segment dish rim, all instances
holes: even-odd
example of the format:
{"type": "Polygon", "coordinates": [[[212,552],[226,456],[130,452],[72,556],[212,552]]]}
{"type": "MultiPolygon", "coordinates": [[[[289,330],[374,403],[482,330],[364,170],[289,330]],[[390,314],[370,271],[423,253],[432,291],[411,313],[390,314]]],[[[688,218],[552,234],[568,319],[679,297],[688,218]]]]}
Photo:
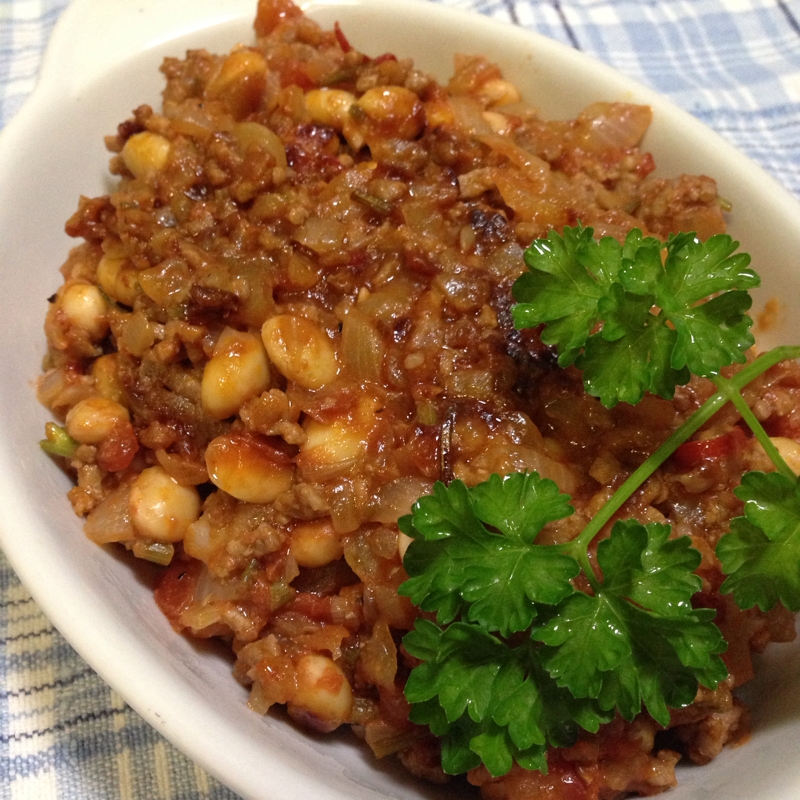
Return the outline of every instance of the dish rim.
{"type": "MultiPolygon", "coordinates": [[[[0,135],[0,162],[11,146],[6,144],[22,134],[54,95],[65,92],[81,96],[102,75],[173,40],[198,31],[252,19],[252,0],[230,0],[221,11],[218,0],[170,0],[170,12],[177,21],[179,8],[191,8],[193,18],[180,31],[168,32],[152,27],[152,15],[164,10],[163,0],[126,0],[125,5],[110,4],[105,0],[73,0],[57,24],[43,60],[40,80],[32,94],[0,135]],[[123,43],[108,35],[108,27],[96,20],[110,17],[128,19],[123,43]],[[103,57],[93,62],[80,59],[93,49],[93,42],[98,42],[103,57]]],[[[128,629],[97,634],[104,616],[88,606],[79,621],[41,585],[41,576],[35,574],[23,548],[9,532],[24,524],[24,516],[16,506],[0,525],[0,542],[11,564],[49,618],[86,661],[152,725],[201,766],[243,796],[260,797],[258,783],[235,774],[236,768],[221,769],[217,760],[223,743],[217,735],[188,735],[180,727],[202,727],[203,716],[196,713],[197,693],[185,686],[176,688],[176,694],[168,702],[154,701],[149,685],[140,675],[154,667],[152,656],[132,653],[120,673],[119,652],[141,643],[128,629]]],[[[590,67],[620,95],[653,106],[655,114],[673,114],[672,125],[689,138],[699,137],[709,142],[709,147],[734,160],[745,159],[754,170],[753,183],[768,188],[798,213],[798,202],[761,168],[743,157],[730,143],[664,97],[601,62],[531,30],[518,28],[473,12],[420,0],[312,0],[301,5],[317,17],[336,9],[367,7],[393,13],[408,13],[409,9],[433,21],[460,19],[458,23],[470,29],[503,28],[503,32],[514,39],[525,38],[529,45],[580,70],[590,67]]],[[[271,800],[305,793],[312,797],[320,782],[302,784],[294,771],[290,793],[269,793],[271,800]]],[[[0,490],[5,497],[13,487],[6,473],[6,464],[0,460],[0,490]]],[[[52,570],[57,565],[45,560],[52,570]]]]}

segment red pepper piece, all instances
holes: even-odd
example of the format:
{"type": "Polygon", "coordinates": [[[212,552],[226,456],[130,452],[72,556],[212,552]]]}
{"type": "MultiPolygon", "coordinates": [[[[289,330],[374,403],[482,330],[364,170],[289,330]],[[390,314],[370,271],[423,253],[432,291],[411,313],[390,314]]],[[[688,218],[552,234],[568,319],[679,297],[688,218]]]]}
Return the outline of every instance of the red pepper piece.
{"type": "Polygon", "coordinates": [[[686,442],[679,446],[672,456],[672,461],[679,469],[688,471],[706,462],[712,461],[731,456],[742,447],[747,438],[743,430],[737,426],[729,431],[713,438],[686,442]]]}

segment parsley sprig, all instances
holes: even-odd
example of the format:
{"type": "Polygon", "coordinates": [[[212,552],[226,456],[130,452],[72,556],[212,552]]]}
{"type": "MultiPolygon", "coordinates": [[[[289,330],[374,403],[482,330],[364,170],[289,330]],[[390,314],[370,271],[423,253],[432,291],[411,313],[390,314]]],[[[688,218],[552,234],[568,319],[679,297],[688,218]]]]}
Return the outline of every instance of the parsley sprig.
{"type": "Polygon", "coordinates": [[[542,526],[574,512],[554,483],[533,473],[516,473],[468,488],[462,482],[438,483],[432,495],[419,499],[412,514],[400,519],[400,528],[415,539],[404,562],[410,577],[399,590],[425,611],[436,611],[436,623],[422,618],[404,641],[407,650],[425,663],[413,670],[405,689],[414,721],[426,724],[444,740],[443,767],[456,773],[484,763],[493,774],[504,774],[515,760],[529,768],[546,770],[546,747],[574,744],[580,726],[594,732],[617,711],[629,721],[644,708],[663,725],[669,722],[669,708],[687,705],[694,699],[699,681],[712,688],[728,674],[719,655],[726,647],[709,609],[694,609],[691,601],[701,584],[694,572],[701,560],[687,537],[670,540],[668,525],[617,522],[597,550],[597,575],[587,554],[591,538],[584,535],[562,546],[534,544],[542,526]],[[544,501],[538,515],[520,506],[522,496],[544,501]],[[579,591],[571,580],[582,573],[593,593],[579,591]]]}
{"type": "Polygon", "coordinates": [[[714,235],[704,243],[688,232],[672,236],[664,243],[652,237],[644,237],[638,228],[629,233],[623,245],[611,237],[594,240],[592,228],[565,228],[562,236],[552,230],[545,239],[536,240],[524,254],[529,270],[515,282],[513,317],[518,329],[544,324],[541,340],[558,348],[561,367],[575,363],[583,372],[586,390],[610,407],[621,401],[636,404],[646,391],[671,399],[676,386],[687,383],[691,374],[710,378],[731,363],[744,363],[747,350],[755,343],[749,328],[753,322],[745,313],[752,303],[747,290],[760,284],[747,254],[734,254],[739,244],[726,235],[714,235]]]}
{"type": "Polygon", "coordinates": [[[735,253],[738,244],[723,234],[701,243],[694,234],[677,234],[664,243],[633,230],[622,245],[610,237],[594,240],[592,228],[566,228],[534,242],[524,255],[529,270],[514,285],[516,327],[542,326],[541,339],[557,348],[560,365],[582,369],[585,389],[607,406],[638,402],[646,391],[668,398],[694,374],[711,379],[718,389],[628,478],[574,540],[558,545],[536,544],[542,530],[574,513],[569,496],[535,473],[514,473],[469,488],[461,482],[439,483],[398,524],[413,540],[403,562],[410,578],[399,589],[428,615],[403,639],[407,651],[422,663],[411,671],[405,690],[413,721],[427,725],[442,741],[442,763],[446,772],[459,773],[483,763],[493,776],[505,774],[515,761],[525,768],[547,771],[547,748],[573,745],[581,729],[594,732],[617,713],[629,721],[644,710],[666,727],[672,710],[692,703],[700,685],[714,689],[728,674],[720,655],[728,647],[714,621],[714,610],[694,607],[701,556],[686,536],[674,536],[667,525],[618,519],[590,556],[595,538],[604,531],[630,497],[680,445],[731,401],[776,466],[775,473],[747,473],[735,492],[744,505],[744,516],[735,519],[716,551],[727,578],[721,587],[743,608],[769,609],[778,602],[800,611],[800,484],[740,394],[746,385],[782,360],[800,357],[800,347],[779,347],[757,358],[727,378],[722,368],[745,362],[752,343],[749,289],[760,283],[745,254],[735,253]]]}

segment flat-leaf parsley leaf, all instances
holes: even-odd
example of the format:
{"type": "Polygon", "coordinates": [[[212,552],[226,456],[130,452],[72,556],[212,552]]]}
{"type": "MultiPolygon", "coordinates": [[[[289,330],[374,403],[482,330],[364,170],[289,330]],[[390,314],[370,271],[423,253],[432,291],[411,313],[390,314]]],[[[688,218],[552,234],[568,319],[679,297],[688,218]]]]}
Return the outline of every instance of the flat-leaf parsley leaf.
{"type": "Polygon", "coordinates": [[[437,610],[440,625],[420,619],[414,632],[404,637],[405,648],[424,662],[412,670],[405,689],[412,706],[411,719],[428,725],[443,740],[443,766],[446,771],[476,766],[482,761],[493,775],[505,774],[515,761],[546,770],[545,748],[575,743],[579,726],[591,731],[618,712],[630,720],[645,707],[662,725],[669,721],[669,708],[687,705],[695,698],[699,681],[712,688],[728,674],[718,654],[727,647],[708,609],[695,609],[690,602],[701,581],[693,572],[701,561],[687,536],[670,540],[667,525],[619,522],[598,548],[599,577],[590,566],[584,568],[583,580],[591,586],[591,594],[577,590],[571,581],[588,562],[587,538],[558,546],[534,544],[544,523],[565,517],[570,508],[553,483],[531,473],[492,478],[470,489],[459,481],[435,485],[433,494],[419,499],[400,527],[413,538],[404,562],[411,578],[399,589],[428,611],[437,610]],[[435,535],[434,519],[447,521],[447,536],[435,535]],[[456,607],[464,621],[452,621],[456,607]]]}
{"type": "Polygon", "coordinates": [[[583,371],[586,390],[610,407],[621,401],[636,404],[646,391],[671,399],[676,386],[686,383],[692,374],[708,377],[718,374],[723,367],[745,361],[745,352],[755,343],[750,330],[753,321],[745,314],[751,303],[747,290],[760,284],[757,274],[749,267],[749,255],[735,252],[739,244],[723,233],[702,242],[693,234],[674,234],[665,244],[634,229],[622,245],[610,236],[595,241],[592,228],[564,228],[563,237],[551,231],[546,238],[535,241],[524,253],[529,270],[515,282],[513,317],[517,328],[544,325],[541,340],[558,348],[560,366],[574,363],[583,371]]]}
{"type": "Polygon", "coordinates": [[[432,494],[417,501],[413,515],[399,520],[401,530],[419,541],[407,553],[404,563],[410,578],[399,590],[423,610],[436,611],[439,623],[449,623],[459,614],[505,636],[528,628],[536,615],[536,603],[557,603],[573,591],[570,581],[580,571],[577,562],[553,548],[535,545],[534,540],[546,523],[569,516],[573,511],[568,496],[560,493],[555,483],[533,474],[516,473],[505,477],[493,474],[487,482],[469,489],[460,481],[453,481],[449,487],[437,482],[432,494]]]}
{"type": "Polygon", "coordinates": [[[688,537],[669,538],[670,526],[652,523],[645,526],[631,520],[616,523],[610,537],[598,544],[597,559],[603,582],[595,582],[593,595],[576,593],[554,608],[545,624],[534,629],[533,637],[549,646],[542,653],[542,662],[552,677],[578,697],[598,698],[603,709],[616,709],[629,720],[645,705],[652,717],[665,726],[669,720],[669,708],[687,705],[694,699],[699,681],[714,688],[728,673],[718,654],[727,648],[718,628],[711,622],[713,611],[692,608],[691,597],[701,586],[700,578],[692,572],[700,565],[700,553],[692,547],[688,537]]]}

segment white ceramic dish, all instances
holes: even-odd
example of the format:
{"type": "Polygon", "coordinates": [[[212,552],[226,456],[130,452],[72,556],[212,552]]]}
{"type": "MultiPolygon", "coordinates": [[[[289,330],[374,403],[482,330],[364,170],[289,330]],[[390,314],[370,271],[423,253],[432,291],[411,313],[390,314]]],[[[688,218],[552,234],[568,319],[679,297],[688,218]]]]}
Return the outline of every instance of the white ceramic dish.
{"type": "MultiPolygon", "coordinates": [[[[313,739],[276,717],[264,719],[245,708],[246,692],[232,680],[229,660],[176,636],[154,604],[148,584],[127,563],[87,541],[64,496],[69,482],[36,447],[48,415],[34,400],[33,387],[45,346],[42,328],[46,298],[61,283],[57,271],[71,243],[62,230],[79,197],[105,191],[107,157],[101,140],[141,102],[159,103],[161,57],[201,45],[223,52],[239,41],[250,40],[255,0],[75,0],[65,13],[53,37],[36,93],[0,137],[0,295],[3,307],[0,348],[3,378],[0,388],[0,494],[4,502],[0,531],[0,546],[47,615],[89,663],[155,727],[211,773],[245,797],[267,800],[354,800],[464,796],[458,788],[442,791],[414,782],[386,763],[378,764],[348,736],[313,739]]],[[[621,99],[651,104],[656,116],[647,140],[662,173],[704,172],[718,178],[721,194],[734,201],[729,230],[743,243],[766,280],[759,297],[800,298],[800,275],[787,254],[800,252],[800,205],[724,141],[672,105],[610,69],[556,43],[480,16],[411,0],[311,0],[309,12],[329,26],[336,19],[356,46],[374,55],[387,51],[413,56],[422,68],[447,77],[454,52],[481,52],[496,60],[546,116],[570,116],[595,99],[621,99]]],[[[680,787],[669,794],[670,800],[788,800],[800,796],[800,646],[775,647],[763,661],[760,677],[748,692],[754,700],[755,736],[745,748],[726,752],[707,768],[680,768],[680,787]]],[[[795,306],[763,340],[763,344],[800,340],[800,317],[795,306]]]]}

